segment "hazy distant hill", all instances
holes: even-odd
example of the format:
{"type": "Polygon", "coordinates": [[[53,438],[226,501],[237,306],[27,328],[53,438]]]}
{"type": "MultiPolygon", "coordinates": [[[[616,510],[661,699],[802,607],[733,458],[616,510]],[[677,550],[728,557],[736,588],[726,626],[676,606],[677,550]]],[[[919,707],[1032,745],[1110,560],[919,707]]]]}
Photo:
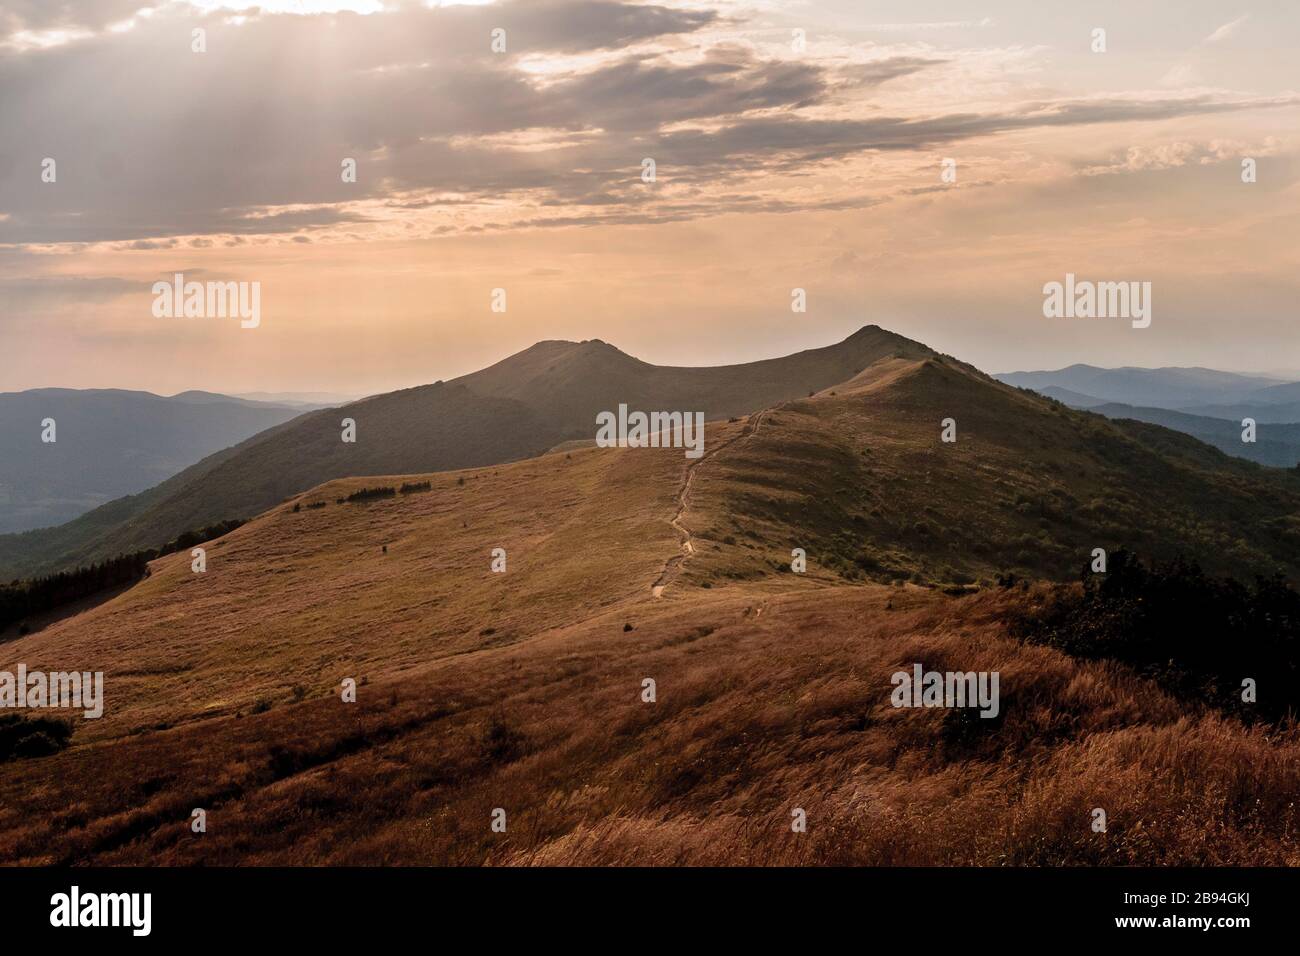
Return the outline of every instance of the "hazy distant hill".
{"type": "Polygon", "coordinates": [[[1300,456],[1300,383],[1279,383],[1273,379],[1195,368],[1142,369],[1138,368],[1102,369],[1082,364],[1054,371],[1016,372],[995,376],[1001,381],[1038,392],[1076,408],[1088,408],[1110,417],[1129,418],[1156,423],[1194,436],[1231,455],[1273,466],[1292,467],[1300,456]],[[1242,420],[1251,417],[1260,428],[1256,444],[1241,443],[1242,420]]]}
{"type": "Polygon", "coordinates": [[[21,531],[61,524],[113,499],[148,489],[206,456],[301,414],[303,408],[254,402],[203,392],[187,392],[168,398],[145,392],[120,390],[80,390],[51,388],[0,394],[0,531],[21,531]],[[55,419],[55,442],[42,442],[42,420],[55,419]]]}
{"type": "Polygon", "coordinates": [[[246,400],[291,405],[303,405],[315,408],[336,406],[346,404],[363,397],[359,395],[345,395],[327,392],[261,392],[238,393],[235,397],[246,400]]]}
{"type": "Polygon", "coordinates": [[[1300,402],[1300,382],[1288,382],[1266,387],[1250,395],[1251,400],[1263,404],[1275,405],[1280,404],[1294,404],[1300,402]]]}
{"type": "Polygon", "coordinates": [[[1239,424],[1241,420],[1248,417],[1253,419],[1258,423],[1283,424],[1300,422],[1300,400],[1275,404],[1244,403],[1221,405],[1192,405],[1178,409],[1189,414],[1227,420],[1239,424]]]}
{"type": "Polygon", "coordinates": [[[1109,369],[1079,364],[1051,371],[1013,372],[996,375],[999,380],[1012,385],[1041,391],[1049,387],[1063,388],[1110,402],[1166,408],[1180,408],[1190,405],[1223,404],[1250,401],[1265,403],[1286,401],[1293,384],[1262,376],[1251,376],[1200,368],[1160,368],[1152,369],[1128,367],[1109,369]]]}
{"type": "Polygon", "coordinates": [[[1244,443],[1241,438],[1243,429],[1240,421],[1194,415],[1166,409],[1146,408],[1114,403],[1091,406],[1089,410],[1115,419],[1133,419],[1160,425],[1188,434],[1228,454],[1275,467],[1291,468],[1300,463],[1300,423],[1265,423],[1257,419],[1256,442],[1244,443]]]}
{"type": "Polygon", "coordinates": [[[565,441],[594,438],[596,414],[626,402],[632,409],[703,411],[708,419],[738,415],[843,382],[873,362],[886,356],[921,357],[934,354],[922,345],[870,325],[837,344],[770,360],[720,367],[659,367],[640,361],[599,340],[541,342],[486,369],[450,381],[375,396],[336,410],[316,411],[202,461],[148,492],[112,502],[61,527],[0,537],[0,580],[42,573],[133,550],[157,546],[183,532],[230,518],[253,516],[287,497],[326,480],[347,476],[428,472],[498,463],[535,455],[565,441]],[[345,417],[356,420],[357,442],[341,442],[341,421],[345,417]]]}
{"type": "Polygon", "coordinates": [[[1089,408],[1100,405],[1107,404],[1107,400],[1088,395],[1058,386],[1049,386],[1035,390],[1044,395],[1076,408],[1089,408]]]}

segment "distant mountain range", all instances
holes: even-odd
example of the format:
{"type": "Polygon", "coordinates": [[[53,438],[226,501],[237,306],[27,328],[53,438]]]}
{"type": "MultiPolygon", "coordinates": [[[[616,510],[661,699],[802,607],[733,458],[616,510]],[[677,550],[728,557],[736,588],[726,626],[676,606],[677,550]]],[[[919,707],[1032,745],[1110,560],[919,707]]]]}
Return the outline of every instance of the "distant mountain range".
{"type": "Polygon", "coordinates": [[[1089,407],[1088,410],[1114,419],[1131,419],[1156,424],[1191,435],[1227,454],[1275,467],[1289,468],[1300,462],[1300,423],[1276,424],[1257,427],[1256,441],[1252,443],[1243,442],[1241,422],[1184,413],[1166,409],[1108,403],[1089,407]]]}
{"type": "Polygon", "coordinates": [[[349,395],[327,392],[260,392],[236,393],[233,397],[261,403],[308,406],[315,408],[343,405],[364,397],[360,395],[349,395]]]}
{"type": "Polygon", "coordinates": [[[1272,466],[1293,467],[1300,461],[1300,382],[1284,382],[1268,376],[1253,376],[1201,368],[1102,368],[1086,365],[1075,365],[1052,371],[1013,372],[996,375],[999,380],[1018,387],[1031,389],[1072,407],[1092,410],[1112,418],[1127,418],[1155,423],[1190,434],[1229,454],[1272,466]],[[1250,418],[1258,424],[1255,443],[1242,442],[1242,420],[1250,418]]]}
{"type": "Polygon", "coordinates": [[[14,532],[62,524],[116,498],[146,490],[209,455],[316,407],[260,402],[194,390],[166,398],[147,392],[112,389],[83,390],[46,388],[0,395],[0,531],[14,532]],[[43,441],[43,420],[54,420],[53,442],[43,441]]]}
{"type": "Polygon", "coordinates": [[[1013,372],[996,375],[998,379],[1008,384],[1038,390],[1048,387],[1064,388],[1081,395],[1094,397],[1102,401],[1156,407],[1181,408],[1185,406],[1218,403],[1245,403],[1269,405],[1300,398],[1300,385],[1260,376],[1252,376],[1201,368],[1147,368],[1125,367],[1111,369],[1078,364],[1052,371],[1013,372]]]}
{"type": "MultiPolygon", "coordinates": [[[[970,416],[979,406],[1001,407],[1010,427],[1026,428],[1030,419],[1050,421],[1038,406],[1002,402],[1003,384],[923,345],[872,325],[833,345],[764,361],[720,367],[660,367],[641,361],[600,340],[540,342],[485,369],[448,381],[378,395],[337,408],[296,415],[297,409],[265,407],[200,392],[165,400],[146,395],[143,406],[268,415],[270,427],[221,448],[147,489],[112,500],[60,526],[0,536],[0,580],[49,573],[120,554],[160,546],[183,533],[231,519],[248,519],[322,482],[345,477],[416,474],[501,464],[592,441],[597,413],[619,407],[702,411],[709,421],[741,416],[838,387],[849,387],[864,370],[888,361],[917,363],[935,359],[964,374],[935,380],[960,382],[965,393],[951,402],[950,414],[970,416]],[[356,442],[341,441],[343,419],[355,421],[356,442]],[[1017,426],[1015,415],[1030,415],[1017,426]]],[[[1077,365],[1059,372],[1016,373],[999,377],[1012,383],[1031,382],[1067,405],[1088,405],[1105,417],[1145,423],[1136,434],[1208,474],[1222,470],[1219,453],[1195,443],[1178,445],[1151,423],[1187,433],[1223,452],[1277,467],[1300,460],[1300,427],[1262,425],[1257,443],[1241,449],[1239,422],[1114,401],[1112,394],[1196,401],[1260,401],[1260,394],[1284,404],[1292,394],[1291,385],[1202,369],[1099,369],[1077,365]]],[[[1103,432],[1072,419],[1071,428],[1084,437],[1057,436],[1058,443],[1114,438],[1127,432],[1103,432]]],[[[154,434],[132,415],[132,434],[154,434]]],[[[1042,574],[1049,568],[1037,560],[1028,564],[1042,574]]],[[[923,367],[912,383],[928,380],[923,367]]],[[[30,424],[34,407],[21,420],[30,424]]]]}

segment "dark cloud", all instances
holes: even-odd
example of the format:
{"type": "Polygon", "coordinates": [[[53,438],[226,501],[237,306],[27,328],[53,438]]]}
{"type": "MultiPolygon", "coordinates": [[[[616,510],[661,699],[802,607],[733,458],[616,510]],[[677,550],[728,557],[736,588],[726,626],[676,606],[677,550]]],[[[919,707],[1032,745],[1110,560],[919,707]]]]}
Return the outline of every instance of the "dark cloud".
{"type": "Polygon", "coordinates": [[[1019,129],[1157,120],[1246,109],[1296,105],[1300,97],[1270,100],[1220,101],[1204,96],[1154,101],[1115,99],[1051,104],[1038,103],[1001,113],[964,113],[915,118],[877,116],[866,119],[811,119],[789,114],[749,118],[712,130],[684,130],[660,137],[663,157],[684,167],[697,169],[767,157],[783,166],[798,166],[867,151],[922,150],[966,139],[1019,129]]]}
{"type": "Polygon", "coordinates": [[[910,56],[896,56],[843,67],[837,71],[838,78],[846,84],[865,87],[876,87],[892,79],[914,74],[930,67],[948,62],[941,58],[910,56]]]}
{"type": "Polygon", "coordinates": [[[96,32],[112,24],[129,19],[136,10],[150,5],[147,0],[7,0],[0,8],[0,40],[22,31],[37,33],[52,30],[88,30],[96,32]]]}
{"type": "MultiPolygon", "coordinates": [[[[507,51],[568,53],[613,48],[652,38],[692,32],[719,19],[714,11],[676,9],[653,4],[631,4],[608,0],[510,0],[487,7],[461,6],[421,11],[415,4],[383,16],[345,13],[309,18],[294,15],[262,16],[255,7],[240,14],[261,19],[264,23],[277,20],[292,30],[313,20],[359,28],[383,43],[383,50],[414,57],[455,55],[486,47],[490,31],[498,26],[507,30],[507,51]]],[[[188,17],[198,12],[164,0],[8,0],[0,10],[0,41],[22,31],[36,33],[54,30],[102,32],[105,27],[130,20],[138,10],[152,9],[155,19],[170,16],[188,17]]],[[[361,63],[368,56],[361,47],[355,52],[361,63]]],[[[214,23],[229,10],[208,18],[214,23]]],[[[378,51],[378,63],[388,58],[378,51]]]]}
{"type": "Polygon", "coordinates": [[[585,124],[614,132],[654,130],[665,124],[695,119],[716,118],[779,107],[796,108],[822,100],[828,86],[821,70],[807,63],[763,62],[747,52],[714,53],[697,64],[680,66],[660,59],[631,58],[553,87],[541,108],[540,125],[564,125],[581,116],[585,124]]]}

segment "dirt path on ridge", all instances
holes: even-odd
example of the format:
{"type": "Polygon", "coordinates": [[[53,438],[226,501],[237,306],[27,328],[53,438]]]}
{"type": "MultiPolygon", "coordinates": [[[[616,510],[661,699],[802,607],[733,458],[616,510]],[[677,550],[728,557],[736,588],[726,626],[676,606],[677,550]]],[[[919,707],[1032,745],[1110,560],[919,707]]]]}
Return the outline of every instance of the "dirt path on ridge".
{"type": "Polygon", "coordinates": [[[699,467],[726,448],[739,441],[749,439],[757,434],[767,414],[782,406],[778,405],[758,412],[749,416],[750,421],[742,428],[738,434],[719,444],[700,458],[687,464],[684,481],[678,494],[676,511],[670,523],[682,537],[680,553],[668,559],[662,571],[651,587],[652,597],[660,598],[669,581],[680,569],[685,560],[695,553],[691,532],[682,521],[689,499],[696,473],[699,467]]]}

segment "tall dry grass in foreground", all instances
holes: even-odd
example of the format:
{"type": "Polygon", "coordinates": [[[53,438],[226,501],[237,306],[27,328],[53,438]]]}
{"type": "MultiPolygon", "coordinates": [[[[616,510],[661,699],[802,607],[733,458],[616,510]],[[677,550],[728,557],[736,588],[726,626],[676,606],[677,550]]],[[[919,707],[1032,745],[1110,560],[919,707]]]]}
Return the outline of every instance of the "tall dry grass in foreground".
{"type": "Polygon", "coordinates": [[[0,861],[7,863],[192,864],[818,864],[927,865],[1297,864],[1300,860],[1300,740],[1295,730],[1251,729],[1173,697],[1113,664],[1078,662],[1050,648],[1021,644],[1006,635],[1005,619],[1039,592],[990,592],[958,600],[923,589],[870,587],[767,594],[738,586],[631,605],[512,646],[446,659],[399,678],[365,685],[355,706],[324,696],[238,718],[225,717],[6,765],[0,781],[0,861]],[[931,669],[1000,671],[1003,718],[971,723],[952,711],[893,709],[888,675],[916,661],[931,669]],[[189,833],[193,807],[208,809],[208,833],[189,833]],[[506,834],[490,832],[490,814],[498,806],[509,815],[506,834]],[[639,701],[642,678],[657,680],[657,703],[639,701]],[[808,833],[791,833],[791,810],[807,810],[808,833]],[[1091,831],[1091,810],[1107,811],[1108,832],[1091,831]]]}

